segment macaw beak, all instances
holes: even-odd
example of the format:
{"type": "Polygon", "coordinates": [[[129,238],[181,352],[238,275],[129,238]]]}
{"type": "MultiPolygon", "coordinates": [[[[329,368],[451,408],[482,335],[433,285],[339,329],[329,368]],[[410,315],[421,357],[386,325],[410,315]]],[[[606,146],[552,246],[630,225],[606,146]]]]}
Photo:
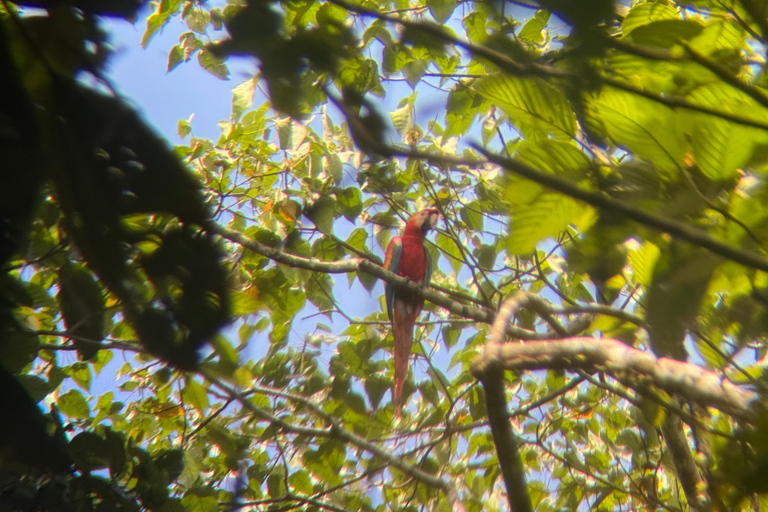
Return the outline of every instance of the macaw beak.
{"type": "Polygon", "coordinates": [[[428,217],[426,222],[427,224],[426,230],[427,228],[427,230],[436,228],[440,215],[438,211],[437,210],[433,210],[428,217]]]}

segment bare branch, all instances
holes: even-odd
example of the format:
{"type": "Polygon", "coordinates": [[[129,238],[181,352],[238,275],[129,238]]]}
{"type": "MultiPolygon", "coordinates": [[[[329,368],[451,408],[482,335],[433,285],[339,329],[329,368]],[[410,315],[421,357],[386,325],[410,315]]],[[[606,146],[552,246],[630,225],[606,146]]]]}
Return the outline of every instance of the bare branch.
{"type": "Polygon", "coordinates": [[[629,346],[618,340],[607,338],[576,337],[562,340],[542,340],[519,343],[507,343],[492,349],[488,348],[472,363],[472,373],[480,378],[488,368],[498,365],[506,369],[521,370],[552,369],[580,369],[590,372],[603,371],[611,375],[626,386],[635,388],[650,385],[705,406],[713,407],[741,419],[751,421],[755,420],[754,403],[759,397],[757,393],[736,386],[722,376],[693,364],[666,358],[658,358],[648,353],[629,346]]]}
{"type": "Polygon", "coordinates": [[[485,390],[489,423],[504,481],[511,512],[529,512],[533,510],[527,484],[523,463],[519,452],[518,443],[513,434],[509,417],[508,404],[505,393],[504,372],[499,351],[502,347],[506,336],[506,328],[519,309],[533,305],[535,309],[546,310],[546,303],[535,295],[523,293],[519,293],[503,303],[495,320],[485,349],[486,353],[496,354],[483,368],[483,372],[475,372],[472,366],[473,373],[482,383],[485,390]]]}
{"type": "Polygon", "coordinates": [[[679,416],[669,413],[662,424],[662,430],[665,442],[669,450],[679,481],[691,510],[695,512],[707,510],[703,497],[699,494],[699,489],[704,489],[704,484],[694,459],[686,437],[683,431],[683,425],[679,416]]]}

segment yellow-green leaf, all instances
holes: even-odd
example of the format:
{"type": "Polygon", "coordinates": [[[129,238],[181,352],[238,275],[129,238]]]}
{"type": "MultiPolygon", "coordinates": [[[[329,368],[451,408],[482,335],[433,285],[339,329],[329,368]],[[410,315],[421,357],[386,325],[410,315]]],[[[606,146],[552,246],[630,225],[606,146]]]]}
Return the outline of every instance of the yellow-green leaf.
{"type": "Polygon", "coordinates": [[[540,194],[536,200],[529,204],[516,205],[512,207],[507,250],[512,254],[528,254],[534,251],[538,243],[546,238],[558,235],[570,225],[574,225],[577,229],[584,230],[596,221],[596,213],[594,209],[569,197],[553,192],[545,191],[540,194]]]}
{"type": "Polygon", "coordinates": [[[631,8],[625,17],[622,26],[622,35],[625,37],[631,33],[634,29],[654,21],[674,19],[678,19],[677,9],[669,4],[653,2],[646,2],[638,4],[631,8]]]}
{"type": "Polygon", "coordinates": [[[605,88],[594,102],[595,110],[600,117],[608,134],[616,144],[655,164],[667,179],[674,179],[682,162],[685,151],[685,139],[679,121],[679,115],[670,108],[657,102],[626,92],[605,88]]]}
{"type": "Polygon", "coordinates": [[[505,111],[517,128],[522,131],[540,131],[562,139],[571,139],[575,132],[576,123],[574,114],[564,95],[556,88],[540,78],[523,78],[500,75],[494,75],[477,80],[472,87],[485,98],[505,111]]]}

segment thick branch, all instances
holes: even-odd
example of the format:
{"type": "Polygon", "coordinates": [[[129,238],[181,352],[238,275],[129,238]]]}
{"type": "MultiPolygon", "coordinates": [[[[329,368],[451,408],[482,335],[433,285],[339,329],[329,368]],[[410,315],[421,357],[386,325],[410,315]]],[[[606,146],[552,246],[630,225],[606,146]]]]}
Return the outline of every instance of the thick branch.
{"type": "Polygon", "coordinates": [[[505,392],[505,385],[503,368],[497,366],[484,373],[481,379],[485,392],[489,423],[504,481],[511,512],[532,512],[532,506],[526,480],[524,467],[519,452],[519,447],[512,430],[505,392]]]}
{"type": "Polygon", "coordinates": [[[758,394],[734,385],[721,375],[692,364],[665,358],[658,358],[648,353],[629,346],[618,340],[606,338],[577,337],[563,340],[543,340],[520,343],[506,343],[480,355],[472,364],[472,374],[479,378],[496,365],[514,370],[559,369],[581,369],[589,372],[600,371],[608,373],[629,387],[653,385],[666,392],[706,406],[713,407],[741,419],[751,421],[755,419],[753,403],[759,398],[758,394]]]}
{"type": "Polygon", "coordinates": [[[703,480],[694,459],[686,437],[683,431],[683,425],[680,417],[674,414],[668,414],[662,425],[662,432],[673,462],[677,476],[691,510],[697,512],[707,509],[698,490],[703,488],[703,480]]]}
{"type": "Polygon", "coordinates": [[[517,441],[513,435],[505,392],[504,372],[499,351],[503,346],[506,335],[506,327],[521,308],[528,307],[542,311],[547,310],[546,302],[534,295],[521,292],[503,302],[495,320],[484,353],[490,354],[489,363],[484,366],[481,373],[472,373],[482,382],[485,392],[489,423],[506,489],[511,512],[529,512],[533,510],[527,486],[526,476],[517,441]]]}

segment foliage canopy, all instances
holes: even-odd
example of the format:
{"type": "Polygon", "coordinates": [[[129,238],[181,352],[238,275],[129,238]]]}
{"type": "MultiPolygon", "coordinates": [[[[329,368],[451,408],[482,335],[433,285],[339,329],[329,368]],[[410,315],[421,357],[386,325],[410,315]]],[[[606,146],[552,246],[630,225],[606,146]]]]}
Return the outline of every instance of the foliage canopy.
{"type": "Polygon", "coordinates": [[[140,0],[3,0],[0,4],[0,368],[0,510],[94,510],[215,511],[234,506],[259,510],[486,510],[722,510],[764,506],[768,429],[763,371],[768,342],[768,84],[765,72],[768,8],[764,0],[478,2],[305,0],[162,1],[152,4],[142,45],[175,19],[189,28],[169,51],[168,72],[194,58],[206,71],[226,80],[229,58],[255,58],[260,72],[234,87],[231,116],[217,141],[195,137],[188,121],[178,122],[185,144],[172,150],[111,88],[102,71],[109,52],[100,17],[135,18],[140,0]],[[382,306],[380,279],[426,297],[402,418],[392,408],[391,332],[382,306]],[[435,204],[444,219],[427,246],[435,265],[431,287],[423,289],[379,267],[384,249],[410,213],[435,204]]]}

